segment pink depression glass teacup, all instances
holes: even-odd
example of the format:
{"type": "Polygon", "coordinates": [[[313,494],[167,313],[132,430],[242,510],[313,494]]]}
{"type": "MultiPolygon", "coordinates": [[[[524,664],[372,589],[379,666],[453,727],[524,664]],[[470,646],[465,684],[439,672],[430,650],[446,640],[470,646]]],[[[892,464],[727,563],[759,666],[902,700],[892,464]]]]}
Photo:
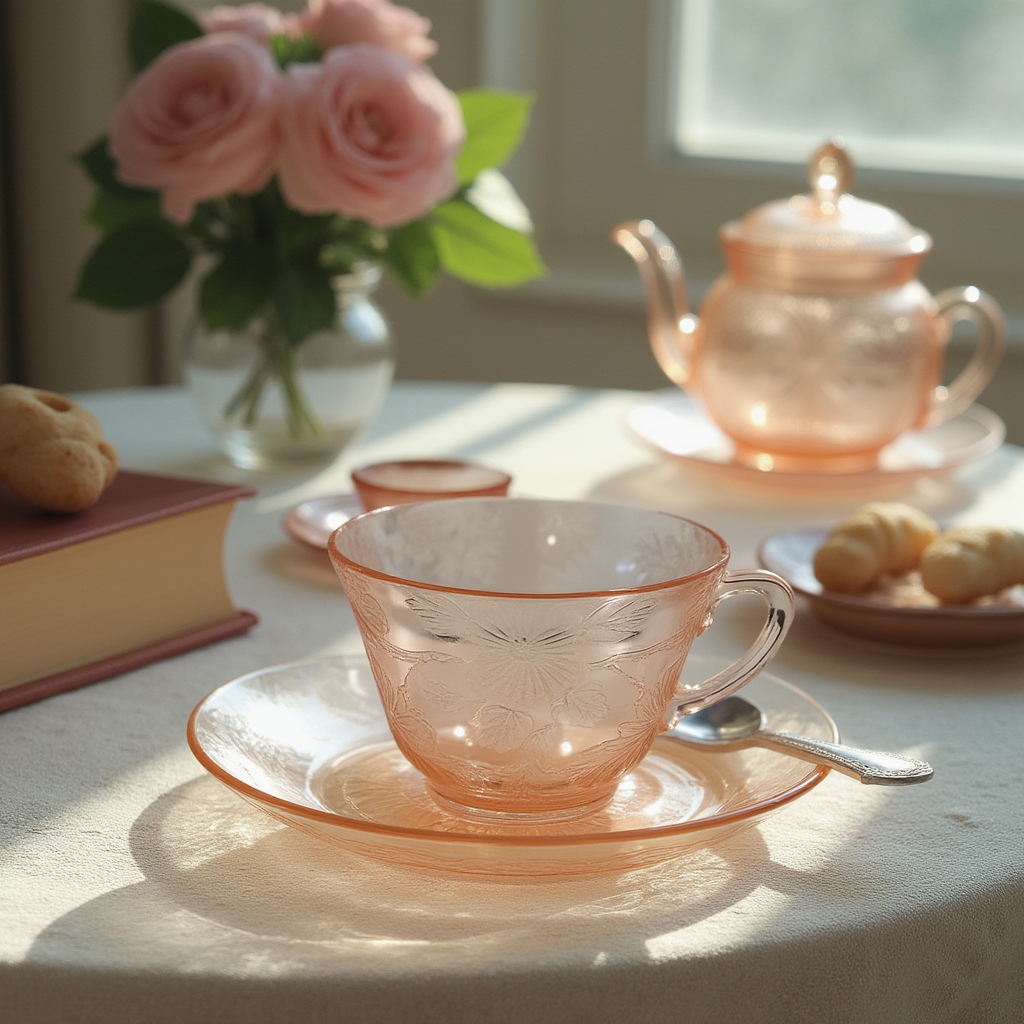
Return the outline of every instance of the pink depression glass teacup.
{"type": "Polygon", "coordinates": [[[479,496],[504,496],[510,487],[511,476],[501,470],[467,460],[449,458],[445,459],[411,459],[381,462],[360,467],[352,471],[352,479],[364,509],[371,510],[385,505],[409,503],[414,501],[479,496]]]}
{"type": "Polygon", "coordinates": [[[730,550],[721,537],[700,524],[666,513],[600,503],[508,498],[461,498],[386,507],[354,517],[334,532],[327,547],[354,612],[394,740],[441,805],[471,819],[511,821],[571,818],[598,809],[612,798],[619,783],[648,753],[656,737],[685,715],[720,699],[746,683],[773,657],[789,627],[793,610],[793,592],[779,576],[759,570],[727,571],[730,550]],[[767,606],[766,623],[751,647],[732,665],[701,683],[681,685],[680,672],[693,640],[710,626],[718,602],[737,593],[760,594],[767,606]]]}

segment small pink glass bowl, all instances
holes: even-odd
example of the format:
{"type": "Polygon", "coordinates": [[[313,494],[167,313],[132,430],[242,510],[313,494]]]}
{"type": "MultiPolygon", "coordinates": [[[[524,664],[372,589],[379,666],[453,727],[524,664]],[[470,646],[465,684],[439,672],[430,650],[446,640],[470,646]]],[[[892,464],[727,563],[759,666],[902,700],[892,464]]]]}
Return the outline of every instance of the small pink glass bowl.
{"type": "Polygon", "coordinates": [[[352,479],[364,509],[368,511],[384,506],[420,501],[464,497],[502,497],[507,494],[512,478],[506,472],[471,461],[455,459],[411,459],[376,463],[360,467],[352,471],[352,479]]]}

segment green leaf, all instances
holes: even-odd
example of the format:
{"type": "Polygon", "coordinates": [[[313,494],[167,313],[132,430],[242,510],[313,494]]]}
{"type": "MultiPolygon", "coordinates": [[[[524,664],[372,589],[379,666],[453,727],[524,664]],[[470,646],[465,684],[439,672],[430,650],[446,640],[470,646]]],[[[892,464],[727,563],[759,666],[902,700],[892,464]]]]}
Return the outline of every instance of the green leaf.
{"type": "Polygon", "coordinates": [[[130,27],[128,43],[130,56],[136,71],[141,71],[164,51],[177,44],[201,37],[204,33],[197,21],[183,11],[155,0],[138,0],[130,27]]]}
{"type": "Polygon", "coordinates": [[[87,220],[101,232],[107,233],[125,224],[141,221],[162,221],[162,216],[159,193],[123,188],[98,189],[87,212],[87,220]]]}
{"type": "Polygon", "coordinates": [[[104,233],[127,223],[140,220],[160,220],[162,216],[159,193],[153,190],[131,187],[120,182],[115,175],[115,163],[109,152],[107,139],[104,135],[75,158],[79,164],[98,187],[86,216],[87,221],[104,233]]]}
{"type": "Polygon", "coordinates": [[[275,312],[289,342],[294,346],[316,331],[329,329],[334,324],[335,298],[328,271],[316,265],[297,263],[289,263],[283,267],[273,289],[273,301],[275,312]]]}
{"type": "Polygon", "coordinates": [[[314,63],[320,60],[323,54],[323,50],[311,35],[301,35],[293,38],[285,35],[273,35],[269,41],[270,48],[279,67],[283,70],[293,63],[314,63]]]}
{"type": "Polygon", "coordinates": [[[532,100],[528,96],[491,90],[475,89],[460,91],[458,95],[467,131],[466,142],[456,161],[456,167],[461,185],[469,183],[484,169],[502,166],[516,149],[527,126],[532,100]]]}
{"type": "Polygon", "coordinates": [[[302,214],[283,205],[276,210],[273,225],[275,231],[278,256],[282,262],[296,261],[301,262],[315,256],[328,238],[333,219],[333,215],[312,215],[302,214]]]}
{"type": "Polygon", "coordinates": [[[384,262],[399,282],[413,294],[419,296],[432,284],[440,269],[440,259],[429,224],[421,219],[390,231],[387,251],[384,255],[384,262]]]}
{"type": "Polygon", "coordinates": [[[436,207],[430,219],[430,230],[444,269],[454,276],[471,283],[488,287],[510,287],[543,275],[545,267],[530,237],[498,223],[485,215],[464,199],[458,198],[436,207]]]}
{"type": "Polygon", "coordinates": [[[479,174],[472,184],[463,194],[463,198],[492,220],[523,234],[532,234],[533,228],[532,221],[528,210],[511,183],[501,172],[493,169],[486,169],[479,174]]]}
{"type": "Polygon", "coordinates": [[[199,295],[199,308],[205,324],[209,330],[223,329],[234,331],[241,330],[266,303],[270,298],[276,269],[272,251],[266,246],[234,244],[225,248],[221,260],[202,280],[199,295]]]}
{"type": "Polygon", "coordinates": [[[192,251],[180,237],[169,229],[155,223],[138,222],[118,227],[97,244],[83,265],[74,297],[106,307],[123,310],[137,309],[157,302],[170,292],[186,275],[192,260],[192,251]]]}
{"type": "Polygon", "coordinates": [[[93,182],[103,188],[125,187],[116,178],[114,173],[115,163],[108,150],[108,141],[106,136],[102,136],[77,156],[76,160],[85,171],[93,182]]]}

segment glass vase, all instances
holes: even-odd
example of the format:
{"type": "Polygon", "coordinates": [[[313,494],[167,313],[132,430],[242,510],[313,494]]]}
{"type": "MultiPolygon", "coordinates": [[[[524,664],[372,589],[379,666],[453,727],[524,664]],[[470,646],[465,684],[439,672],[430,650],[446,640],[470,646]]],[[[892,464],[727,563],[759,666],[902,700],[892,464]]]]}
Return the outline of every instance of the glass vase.
{"type": "Polygon", "coordinates": [[[394,348],[389,326],[373,297],[381,276],[378,266],[368,266],[335,279],[336,314],[333,328],[313,333],[297,346],[290,345],[272,314],[257,316],[240,332],[206,330],[198,319],[189,331],[185,367],[186,379],[203,419],[231,463],[247,469],[280,469],[304,462],[316,463],[332,460],[373,422],[390,384],[394,368],[394,348]]]}

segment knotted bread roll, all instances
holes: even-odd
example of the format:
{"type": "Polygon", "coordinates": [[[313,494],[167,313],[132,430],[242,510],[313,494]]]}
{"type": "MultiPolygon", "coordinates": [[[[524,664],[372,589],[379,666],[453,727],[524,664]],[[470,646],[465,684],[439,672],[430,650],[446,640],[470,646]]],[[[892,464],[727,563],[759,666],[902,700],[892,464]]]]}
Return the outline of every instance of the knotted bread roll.
{"type": "Polygon", "coordinates": [[[939,535],[938,524],[924,513],[907,505],[875,502],[863,506],[836,525],[815,553],[813,567],[815,576],[825,589],[851,594],[864,590],[882,573],[901,573],[914,568],[926,546],[939,535]]]}
{"type": "Polygon", "coordinates": [[[119,461],[117,452],[103,437],[101,425],[91,413],[66,396],[15,384],[2,384],[0,388],[0,480],[25,501],[41,509],[59,513],[79,512],[93,505],[116,475],[119,461]]]}
{"type": "Polygon", "coordinates": [[[923,587],[945,603],[962,604],[1024,582],[1024,533],[1004,527],[962,526],[947,530],[925,548],[919,560],[923,587]]]}

